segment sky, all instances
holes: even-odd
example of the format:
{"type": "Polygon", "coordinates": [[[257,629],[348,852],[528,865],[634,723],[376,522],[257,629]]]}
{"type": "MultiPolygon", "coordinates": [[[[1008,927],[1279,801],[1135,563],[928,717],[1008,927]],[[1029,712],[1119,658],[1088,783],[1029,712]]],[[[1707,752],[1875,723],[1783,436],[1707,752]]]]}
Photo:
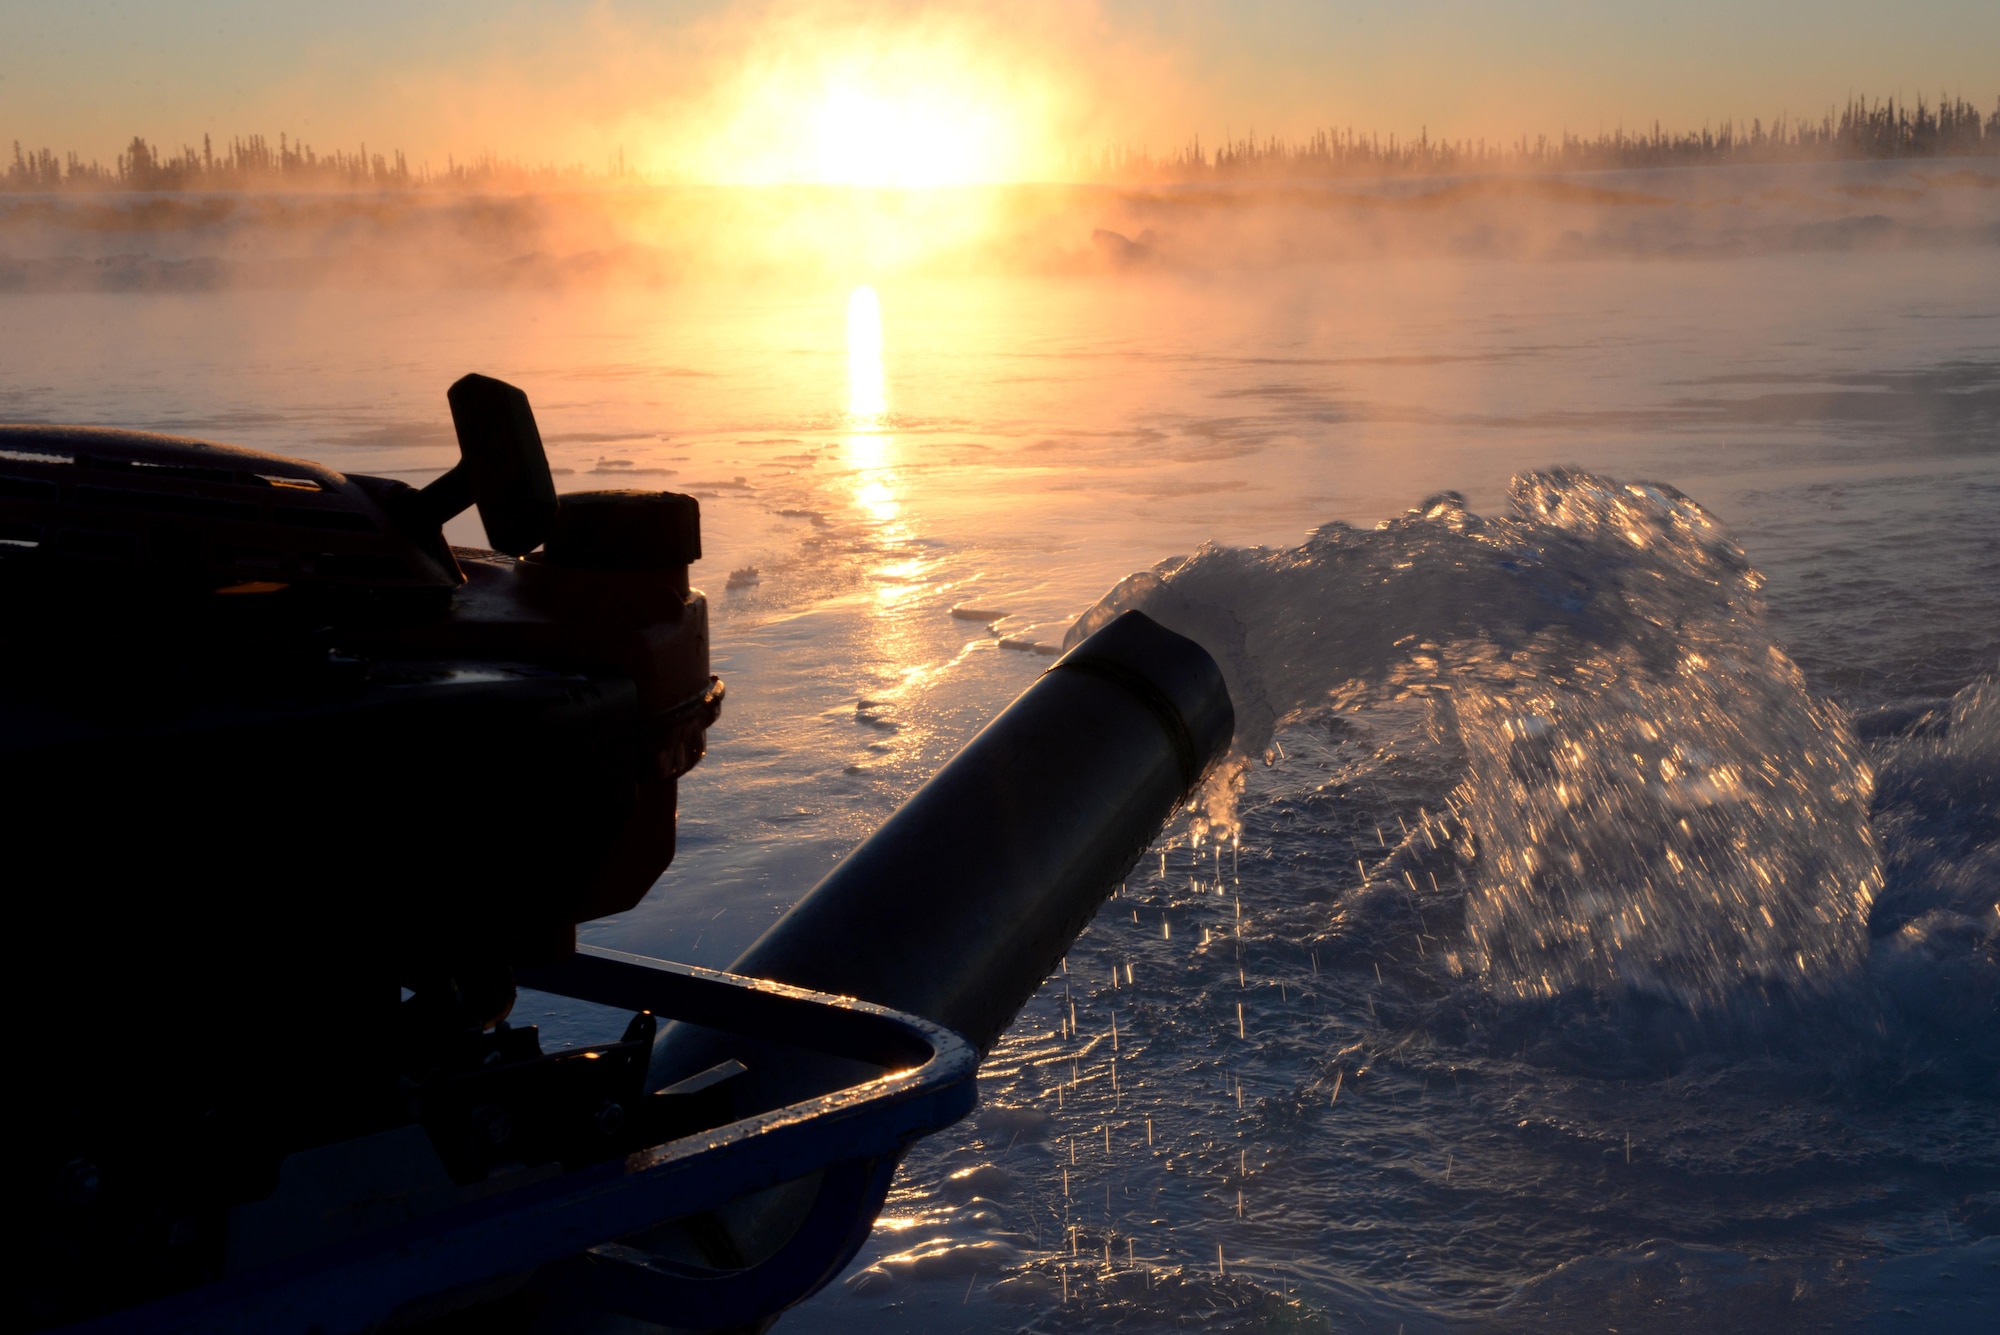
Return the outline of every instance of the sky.
{"type": "Polygon", "coordinates": [[[619,150],[640,170],[698,180],[925,182],[1061,177],[1065,163],[1113,144],[1169,150],[1196,135],[1299,134],[1321,126],[1492,139],[1663,123],[1672,128],[1822,111],[1851,95],[1967,95],[1987,110],[2000,90],[2000,4],[1982,0],[1688,0],[1649,6],[1561,0],[1155,0],[942,4],[900,0],[314,0],[0,0],[0,139],[110,160],[135,133],[172,150],[205,134],[286,133],[324,148],[403,149],[415,164],[491,151],[524,161],[603,166],[619,150]]]}

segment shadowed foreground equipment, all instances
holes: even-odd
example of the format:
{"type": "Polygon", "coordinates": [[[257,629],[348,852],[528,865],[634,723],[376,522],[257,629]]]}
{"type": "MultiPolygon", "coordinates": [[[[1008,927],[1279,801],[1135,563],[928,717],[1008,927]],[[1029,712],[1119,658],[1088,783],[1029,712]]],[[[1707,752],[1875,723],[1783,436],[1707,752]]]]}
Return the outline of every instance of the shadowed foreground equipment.
{"type": "Polygon", "coordinates": [[[708,670],[706,599],[687,582],[701,545],[696,501],[667,492],[555,493],[527,396],[502,382],[468,375],[449,394],[463,462],[425,490],[272,455],[143,433],[56,427],[0,427],[0,583],[13,614],[0,634],[0,732],[17,942],[46,952],[10,971],[32,1088],[8,1171],[10,1197],[31,1221],[11,1326],[340,1332],[415,1322],[511,1294],[686,1327],[752,1326],[805,1297],[837,1273],[867,1236],[903,1148],[970,1109],[976,1063],[1230,739],[1234,721],[1219,671],[1202,649],[1133,613],[1066,656],[724,974],[575,945],[576,924],[632,907],[672,860],[677,782],[700,758],[724,691],[708,670]],[[615,1040],[545,1054],[534,1029],[506,1023],[518,983],[635,1012],[615,1040]],[[447,547],[440,524],[475,503],[497,552],[447,547]]]}

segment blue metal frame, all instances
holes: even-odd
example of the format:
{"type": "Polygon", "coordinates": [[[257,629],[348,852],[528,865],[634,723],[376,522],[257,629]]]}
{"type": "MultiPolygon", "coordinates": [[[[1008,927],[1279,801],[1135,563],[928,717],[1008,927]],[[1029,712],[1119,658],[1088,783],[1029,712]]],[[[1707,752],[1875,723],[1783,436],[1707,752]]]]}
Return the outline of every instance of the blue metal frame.
{"type": "Polygon", "coordinates": [[[537,989],[889,1067],[890,1073],[861,1084],[421,1218],[295,1259],[71,1327],[73,1332],[315,1332],[332,1335],[365,1330],[427,1297],[494,1283],[570,1258],[585,1257],[568,1284],[613,1310],[684,1325],[725,1326],[765,1317],[811,1293],[851,1258],[879,1211],[900,1154],[912,1141],[957,1121],[974,1107],[977,1053],[967,1041],[941,1025],[871,1004],[750,978],[583,946],[569,962],[522,980],[537,989]],[[824,1169],[821,1197],[792,1241],[767,1261],[742,1271],[695,1272],[618,1242],[634,1233],[824,1169]]]}

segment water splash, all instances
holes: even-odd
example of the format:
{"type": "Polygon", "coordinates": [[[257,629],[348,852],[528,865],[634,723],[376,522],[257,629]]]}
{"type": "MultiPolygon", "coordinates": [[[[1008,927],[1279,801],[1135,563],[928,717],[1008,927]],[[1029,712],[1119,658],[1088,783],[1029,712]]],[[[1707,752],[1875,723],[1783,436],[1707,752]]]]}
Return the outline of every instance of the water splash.
{"type": "Polygon", "coordinates": [[[1760,579],[1729,534],[1696,503],[1672,489],[1561,470],[1516,478],[1505,517],[1478,517],[1454,494],[1441,495],[1370,532],[1329,524],[1292,550],[1208,548],[1125,580],[1071,629],[1072,643],[1124,609],[1137,607],[1216,653],[1238,706],[1236,760],[1203,794],[1203,823],[1230,830],[1246,764],[1271,755],[1277,730],[1316,711],[1365,710],[1415,698],[1429,702],[1440,739],[1455,747],[1463,770],[1452,798],[1466,895],[1464,949],[1442,955],[1440,967],[1475,973],[1503,995],[1550,996],[1575,987],[1637,990],[1701,1009],[1749,992],[1807,994],[1835,990],[1866,960],[1868,911],[1882,880],[1868,821],[1872,777],[1843,715],[1816,700],[1766,629],[1760,579]]]}
{"type": "Polygon", "coordinates": [[[1881,740],[1874,826],[1885,847],[1885,885],[1869,924],[1877,939],[1870,969],[1904,1021],[1945,1033],[1957,1055],[1990,1072],[2000,1058],[2000,1039],[1989,1022],[2000,999],[2000,681],[1984,677],[1931,708],[1878,711],[1867,723],[1896,729],[1881,740]]]}

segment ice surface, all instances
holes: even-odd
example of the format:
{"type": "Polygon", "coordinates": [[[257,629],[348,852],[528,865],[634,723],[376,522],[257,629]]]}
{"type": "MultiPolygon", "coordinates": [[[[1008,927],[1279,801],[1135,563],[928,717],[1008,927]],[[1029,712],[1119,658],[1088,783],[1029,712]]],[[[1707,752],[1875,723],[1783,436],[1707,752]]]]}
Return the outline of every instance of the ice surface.
{"type": "MultiPolygon", "coordinates": [[[[1839,230],[1875,203],[1793,202],[1834,221],[1799,240],[1758,196],[1787,182],[1735,170],[1660,185],[1688,208],[1522,203],[1490,246],[1442,210],[1412,244],[1276,271],[1203,272],[1205,235],[1170,222],[1160,266],[998,280],[873,273],[864,256],[818,281],[664,283],[579,231],[600,260],[535,257],[536,203],[501,206],[456,262],[412,276],[432,250],[379,256],[391,283],[342,288],[317,242],[381,249],[377,223],[249,235],[226,282],[203,268],[244,217],[178,236],[70,228],[62,256],[26,213],[0,228],[0,252],[67,290],[0,293],[0,416],[176,430],[423,482],[456,457],[442,389],[475,368],[528,387],[563,488],[599,486],[616,459],[702,499],[716,662],[731,691],[705,760],[683,783],[679,858],[643,905],[584,933],[612,947],[724,965],[1048,665],[1000,641],[1048,645],[1122,577],[1161,562],[1291,610],[1292,624],[1211,615],[1203,634],[1262,674],[1264,699],[1236,680],[1246,751],[1228,841],[1188,823],[1170,829],[988,1060],[977,1117],[913,1151],[857,1274],[878,1266],[887,1287],[838,1284],[785,1319],[780,1331],[1514,1330],[1871,1328],[2000,1301],[1985,1240],[2000,1232],[1993,686],[2000,645],[2000,311],[1991,238],[1928,247],[1919,211],[1948,204],[1988,227],[2000,192],[1938,186],[1873,240],[1839,230]],[[1861,809],[1882,878],[1864,933],[1801,889],[1853,864],[1861,809]],[[859,284],[879,292],[880,359],[853,358],[848,319],[859,284]],[[1656,962],[1621,915],[1655,900],[1673,925],[1656,962]],[[1668,480],[1695,501],[1585,485],[1582,473],[1668,480]],[[1586,244],[1546,260],[1520,257],[1574,225],[1586,244]],[[1008,612],[993,626],[952,618],[953,607],[1008,612]],[[1784,942],[1820,949],[1787,974],[1784,942]]],[[[528,997],[519,1015],[562,1040],[616,1035],[623,1021],[528,997]]],[[[1112,211],[1053,241],[1156,225],[1112,211]]],[[[413,225],[451,245],[452,213],[413,225]]],[[[1410,211],[1376,210],[1381,239],[1410,211]]]]}

